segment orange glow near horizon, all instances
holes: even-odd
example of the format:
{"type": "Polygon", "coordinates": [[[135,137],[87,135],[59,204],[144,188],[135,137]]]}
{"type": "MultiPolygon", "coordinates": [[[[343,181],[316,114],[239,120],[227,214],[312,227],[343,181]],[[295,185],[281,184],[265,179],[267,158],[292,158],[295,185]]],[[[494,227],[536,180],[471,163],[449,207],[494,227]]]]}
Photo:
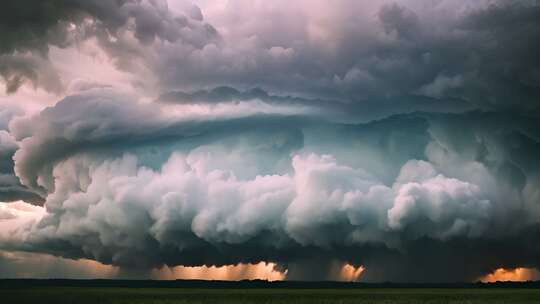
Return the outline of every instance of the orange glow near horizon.
{"type": "MultiPolygon", "coordinates": [[[[258,279],[262,280],[275,281],[285,280],[287,272],[281,272],[277,270],[274,263],[269,263],[261,262],[257,264],[242,264],[222,266],[218,267],[214,266],[205,266],[191,267],[185,266],[165,267],[153,270],[151,276],[155,279],[163,279],[167,280],[182,279],[220,280],[253,280],[258,279]]],[[[339,273],[339,277],[334,279],[341,281],[357,281],[365,269],[362,265],[357,267],[349,264],[344,264],[339,273]]]]}
{"type": "Polygon", "coordinates": [[[358,280],[365,269],[363,266],[360,266],[356,267],[350,264],[346,264],[342,267],[340,275],[342,281],[356,281],[358,280]]]}
{"type": "MultiPolygon", "coordinates": [[[[74,260],[46,254],[16,251],[12,252],[0,250],[0,260],[5,260],[11,265],[21,265],[19,271],[1,274],[0,278],[61,278],[110,279],[121,278],[130,273],[128,268],[125,273],[119,266],[108,265],[89,259],[82,259],[74,260]]],[[[138,274],[143,276],[134,278],[149,278],[157,280],[193,279],[206,280],[260,280],[275,281],[286,280],[287,270],[281,271],[277,268],[275,263],[260,262],[256,264],[243,264],[219,266],[179,266],[155,268],[146,273],[142,272],[138,274]]],[[[328,280],[345,281],[358,281],[365,269],[363,266],[354,266],[350,264],[343,264],[329,274],[328,280]]]]}
{"type": "Polygon", "coordinates": [[[519,281],[540,280],[540,273],[537,269],[531,268],[525,268],[519,267],[521,268],[510,269],[500,268],[496,269],[493,273],[488,274],[480,278],[480,281],[485,282],[510,281],[519,281]]]}
{"type": "Polygon", "coordinates": [[[9,276],[4,276],[5,274],[0,273],[0,277],[5,278],[66,278],[73,279],[78,278],[91,279],[98,278],[111,279],[116,277],[120,271],[119,267],[108,265],[89,259],[81,259],[75,260],[53,256],[54,255],[18,251],[10,252],[0,250],[0,259],[4,260],[13,266],[20,265],[20,270],[16,273],[10,273],[9,276]]]}
{"type": "Polygon", "coordinates": [[[158,269],[152,270],[152,278],[159,279],[191,279],[214,280],[252,280],[256,279],[272,281],[284,280],[286,272],[276,271],[274,263],[269,263],[261,262],[257,264],[242,264],[222,266],[218,267],[214,266],[205,266],[191,267],[185,266],[165,267],[158,269]]]}

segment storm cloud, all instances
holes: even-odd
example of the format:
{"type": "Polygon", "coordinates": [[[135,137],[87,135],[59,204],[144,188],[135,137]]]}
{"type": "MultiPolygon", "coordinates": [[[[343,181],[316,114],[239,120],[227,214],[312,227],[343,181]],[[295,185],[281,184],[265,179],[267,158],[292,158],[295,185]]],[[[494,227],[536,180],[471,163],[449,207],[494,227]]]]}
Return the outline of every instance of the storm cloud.
{"type": "Polygon", "coordinates": [[[22,185],[14,172],[14,165],[13,156],[18,148],[19,146],[15,139],[13,137],[8,131],[8,125],[11,120],[17,116],[23,113],[21,109],[14,105],[5,105],[0,107],[0,201],[12,201],[23,200],[34,203],[43,203],[43,199],[35,193],[22,185]]]}
{"type": "Polygon", "coordinates": [[[171,15],[166,1],[113,0],[107,1],[55,0],[38,1],[9,1],[2,3],[0,30],[0,39],[2,43],[0,50],[0,73],[6,84],[6,91],[13,94],[24,81],[30,81],[33,85],[56,93],[64,88],[60,76],[48,60],[49,47],[64,48],[78,44],[87,39],[96,39],[98,43],[111,57],[120,68],[134,70],[137,57],[143,56],[145,46],[157,39],[163,42],[178,42],[200,47],[200,40],[212,40],[217,34],[211,26],[203,22],[202,17],[189,10],[187,15],[171,15]],[[126,53],[132,58],[125,58],[126,53]]]}
{"type": "MultiPolygon", "coordinates": [[[[419,258],[418,246],[446,252],[462,248],[459,258],[469,261],[465,269],[448,271],[448,276],[435,275],[441,268],[431,268],[439,259],[428,259],[415,276],[406,277],[411,268],[393,266],[388,271],[388,278],[399,280],[472,280],[500,265],[508,250],[503,244],[527,231],[533,239],[540,214],[537,191],[539,168],[530,162],[537,155],[539,134],[536,119],[492,113],[471,112],[464,114],[419,113],[402,115],[362,124],[348,124],[311,118],[297,114],[254,114],[244,117],[208,116],[204,119],[172,114],[155,106],[122,99],[129,97],[98,91],[68,98],[32,117],[19,119],[10,126],[13,134],[21,143],[14,156],[15,170],[23,185],[39,193],[46,199],[47,215],[33,225],[18,230],[3,241],[5,248],[49,253],[69,258],[84,258],[129,268],[148,268],[179,265],[223,265],[269,261],[294,269],[289,276],[303,278],[300,265],[311,259],[327,261],[329,268],[335,260],[366,266],[366,280],[372,268],[378,272],[372,279],[383,279],[388,260],[405,265],[419,258]],[[486,265],[475,262],[489,249],[494,257],[503,256],[486,265]],[[459,132],[458,127],[467,127],[468,133],[459,132]]],[[[519,258],[513,263],[536,266],[535,254],[519,258]]],[[[458,256],[444,262],[459,264],[458,256]]]]}
{"type": "Polygon", "coordinates": [[[215,22],[216,29],[225,28],[222,44],[209,43],[200,50],[187,51],[174,45],[159,46],[160,55],[152,65],[164,76],[162,83],[191,88],[225,85],[248,88],[264,85],[263,89],[354,102],[361,107],[365,102],[390,103],[395,106],[415,100],[429,99],[431,103],[458,101],[485,110],[513,107],[525,111],[538,108],[538,65],[536,52],[540,29],[538,18],[540,7],[533,1],[504,2],[498,1],[469,3],[450,1],[425,2],[405,1],[397,3],[374,1],[368,4],[359,2],[341,1],[332,4],[322,1],[300,1],[290,5],[288,10],[282,10],[283,3],[264,4],[256,1],[240,1],[227,4],[215,22]],[[281,21],[270,25],[257,20],[274,20],[281,21]]]}
{"type": "MultiPolygon", "coordinates": [[[[58,95],[58,101],[27,110],[23,101],[0,105],[0,202],[26,201],[39,206],[35,215],[21,215],[0,204],[0,220],[7,229],[0,231],[0,249],[9,252],[53,255],[61,258],[90,260],[117,267],[122,271],[144,275],[166,266],[218,266],[268,262],[285,272],[287,279],[334,279],[343,265],[363,266],[361,281],[471,282],[499,268],[540,268],[540,180],[539,65],[540,6],[534,2],[450,1],[355,2],[296,1],[285,8],[283,1],[232,1],[225,4],[203,1],[195,5],[170,1],[65,1],[43,1],[34,6],[24,1],[5,2],[13,17],[0,22],[0,72],[12,97],[36,86],[58,95]],[[133,76],[132,90],[121,89],[101,78],[76,80],[69,94],[63,93],[62,58],[48,56],[52,49],[86,48],[87,43],[103,52],[112,68],[133,76]]],[[[0,266],[14,273],[23,266],[4,266],[11,257],[6,253],[0,259],[0,266]]]]}

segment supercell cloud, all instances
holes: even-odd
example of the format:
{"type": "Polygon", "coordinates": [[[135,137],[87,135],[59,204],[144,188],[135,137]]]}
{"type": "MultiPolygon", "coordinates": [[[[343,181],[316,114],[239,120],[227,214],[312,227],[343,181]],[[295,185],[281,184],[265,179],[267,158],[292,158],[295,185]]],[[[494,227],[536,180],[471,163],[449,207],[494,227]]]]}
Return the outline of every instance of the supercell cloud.
{"type": "MultiPolygon", "coordinates": [[[[3,258],[0,267],[15,273],[28,267],[9,264],[10,251],[23,256],[37,253],[116,266],[128,273],[144,274],[165,266],[217,266],[269,262],[291,279],[334,279],[341,265],[363,266],[360,280],[420,282],[472,281],[503,268],[540,268],[540,61],[540,6],[534,1],[369,1],[339,1],[331,5],[325,1],[230,1],[204,1],[193,3],[169,0],[83,1],[20,1],[4,2],[0,20],[0,72],[6,92],[0,100],[0,203],[0,247],[3,258]],[[96,64],[130,76],[129,84],[113,81],[98,72],[90,78],[83,64],[65,67],[72,56],[93,57],[96,64]],[[26,206],[21,200],[33,205],[23,212],[12,206],[26,206]],[[38,100],[47,93],[58,101],[38,100]]],[[[79,273],[75,270],[50,268],[59,273],[79,273]]]]}

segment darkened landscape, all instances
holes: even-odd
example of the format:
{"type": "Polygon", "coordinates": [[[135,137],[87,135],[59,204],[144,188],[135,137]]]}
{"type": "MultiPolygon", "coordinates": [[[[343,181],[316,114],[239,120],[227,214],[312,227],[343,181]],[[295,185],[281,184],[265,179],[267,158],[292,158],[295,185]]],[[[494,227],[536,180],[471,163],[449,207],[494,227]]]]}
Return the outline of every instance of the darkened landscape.
{"type": "Polygon", "coordinates": [[[370,303],[374,304],[423,303],[483,304],[492,303],[538,303],[540,299],[540,290],[536,289],[397,289],[277,289],[270,290],[264,289],[186,289],[112,288],[77,288],[57,287],[46,289],[33,287],[25,289],[16,289],[2,290],[2,298],[5,303],[18,303],[25,304],[35,303],[50,304],[73,303],[88,304],[100,303],[107,304],[194,303],[307,303],[370,303]]]}
{"type": "Polygon", "coordinates": [[[82,304],[99,303],[107,304],[188,303],[369,303],[377,304],[420,303],[451,303],[455,304],[498,303],[538,303],[540,299],[540,282],[473,284],[374,284],[325,282],[279,282],[251,281],[232,282],[206,281],[111,281],[104,280],[88,281],[54,280],[5,280],[0,282],[0,288],[3,303],[18,303],[22,304],[33,303],[51,304],[74,303],[82,304]]]}

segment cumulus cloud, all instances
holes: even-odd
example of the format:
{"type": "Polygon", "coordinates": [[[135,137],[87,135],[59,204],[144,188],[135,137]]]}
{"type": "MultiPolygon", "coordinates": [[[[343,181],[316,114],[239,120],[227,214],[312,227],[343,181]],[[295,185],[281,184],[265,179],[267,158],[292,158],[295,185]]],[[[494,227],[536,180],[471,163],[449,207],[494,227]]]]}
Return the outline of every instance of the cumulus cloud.
{"type": "Polygon", "coordinates": [[[471,236],[477,236],[482,235],[487,227],[486,223],[490,217],[490,201],[482,197],[481,189],[476,185],[455,179],[433,174],[434,170],[428,163],[416,163],[406,163],[402,170],[402,174],[412,175],[406,171],[413,171],[413,175],[418,175],[422,177],[420,180],[398,177],[402,182],[407,179],[407,183],[397,185],[398,193],[394,201],[393,207],[388,212],[389,226],[393,229],[402,229],[409,223],[417,223],[421,226],[428,225],[425,227],[411,228],[413,234],[415,229],[420,229],[420,235],[429,235],[442,238],[463,234],[471,236]],[[427,223],[422,223],[421,217],[428,219],[427,223]],[[421,172],[425,169],[429,172],[421,172]],[[426,229],[431,233],[425,233],[426,229]],[[430,222],[435,224],[430,226],[430,222]]]}
{"type": "MultiPolygon", "coordinates": [[[[397,231],[409,228],[416,232],[411,238],[430,236],[438,240],[454,236],[476,237],[487,227],[489,201],[484,201],[474,188],[466,183],[439,175],[416,185],[415,181],[397,186],[394,190],[375,181],[361,170],[340,166],[329,156],[295,156],[292,161],[293,171],[290,175],[266,175],[247,180],[238,180],[233,173],[215,169],[208,172],[200,171],[196,157],[184,157],[174,153],[158,172],[138,165],[136,157],[128,154],[118,159],[95,164],[86,157],[72,158],[55,167],[56,190],[48,196],[47,207],[50,212],[32,232],[25,246],[48,246],[49,242],[62,241],[72,247],[67,249],[106,263],[129,266],[163,263],[154,249],[156,241],[160,247],[178,250],[180,254],[176,263],[190,263],[182,260],[182,252],[204,245],[218,246],[222,244],[238,249],[237,255],[241,254],[244,244],[269,232],[276,234],[288,241],[283,246],[311,245],[324,248],[333,245],[353,245],[371,241],[396,246],[387,242],[397,231]],[[379,237],[366,240],[358,237],[365,233],[364,228],[379,237]],[[135,250],[142,251],[140,257],[151,255],[157,260],[139,258],[131,253],[135,250]],[[416,225],[422,219],[429,221],[435,227],[416,225]],[[425,192],[415,200],[409,192],[425,192]],[[87,237],[94,238],[93,246],[89,246],[87,237]],[[72,174],[87,175],[85,179],[72,174]],[[483,207],[471,212],[471,207],[483,207]]],[[[207,262],[220,265],[220,258],[211,256],[207,262]]],[[[285,250],[275,243],[264,246],[279,246],[273,250],[285,250]]]]}

